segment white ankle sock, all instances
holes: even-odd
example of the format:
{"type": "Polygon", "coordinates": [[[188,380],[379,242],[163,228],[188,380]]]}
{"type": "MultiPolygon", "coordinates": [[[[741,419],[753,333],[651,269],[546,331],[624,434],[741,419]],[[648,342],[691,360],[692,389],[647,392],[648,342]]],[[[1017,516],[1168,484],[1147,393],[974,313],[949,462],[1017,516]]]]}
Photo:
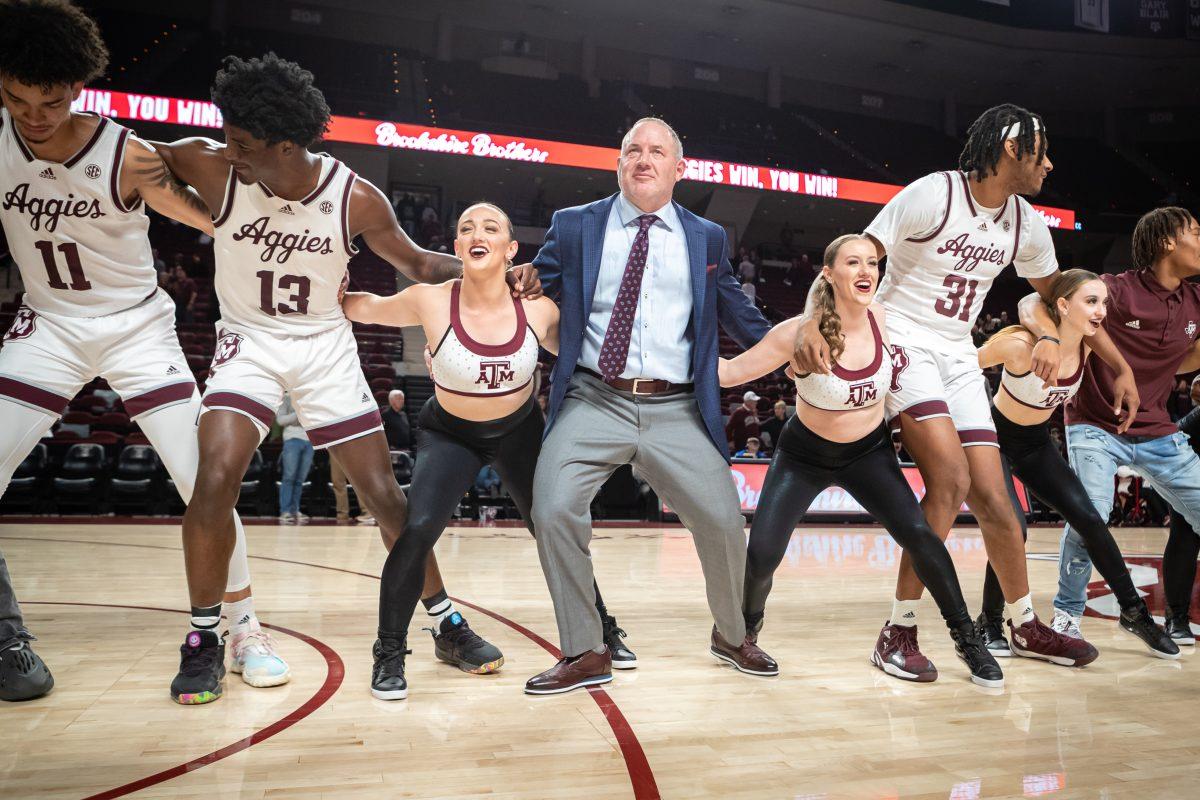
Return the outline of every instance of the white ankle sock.
{"type": "Polygon", "coordinates": [[[1032,621],[1035,617],[1031,596],[1027,594],[1013,603],[1006,603],[1005,606],[1006,615],[1012,622],[1014,626],[1019,626],[1028,622],[1032,621]]]}
{"type": "Polygon", "coordinates": [[[230,624],[230,631],[232,636],[236,637],[242,634],[250,633],[260,627],[254,611],[253,597],[249,596],[243,599],[230,603],[224,603],[224,613],[230,624]]]}
{"type": "Polygon", "coordinates": [[[906,600],[894,599],[890,622],[893,625],[899,625],[907,627],[914,627],[918,624],[918,619],[920,600],[906,600]]]}
{"type": "Polygon", "coordinates": [[[451,600],[447,597],[442,601],[431,607],[427,608],[427,614],[434,623],[434,627],[440,630],[441,622],[451,616],[455,613],[455,609],[451,600]]]}

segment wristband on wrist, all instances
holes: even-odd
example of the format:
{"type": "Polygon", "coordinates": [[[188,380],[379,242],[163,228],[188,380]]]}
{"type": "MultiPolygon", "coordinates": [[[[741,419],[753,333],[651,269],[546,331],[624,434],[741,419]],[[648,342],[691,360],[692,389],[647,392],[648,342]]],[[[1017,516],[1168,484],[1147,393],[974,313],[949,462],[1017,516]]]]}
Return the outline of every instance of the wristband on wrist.
{"type": "Polygon", "coordinates": [[[1053,342],[1057,345],[1062,345],[1059,339],[1055,337],[1049,336],[1044,335],[1039,337],[1038,340],[1039,342],[1045,340],[1053,342]]]}

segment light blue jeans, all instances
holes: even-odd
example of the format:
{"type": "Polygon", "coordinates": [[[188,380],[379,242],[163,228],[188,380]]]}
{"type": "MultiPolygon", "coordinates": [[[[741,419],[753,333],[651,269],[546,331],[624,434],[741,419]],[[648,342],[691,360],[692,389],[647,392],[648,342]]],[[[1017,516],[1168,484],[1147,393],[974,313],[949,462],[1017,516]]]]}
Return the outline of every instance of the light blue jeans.
{"type": "Polygon", "coordinates": [[[281,456],[280,516],[290,513],[298,513],[303,487],[303,483],[307,476],[313,459],[314,449],[309,440],[296,438],[284,440],[281,456]]]}
{"type": "MultiPolygon", "coordinates": [[[[1067,444],[1070,464],[1102,518],[1108,519],[1114,504],[1114,477],[1118,466],[1127,465],[1140,475],[1195,529],[1200,529],[1200,462],[1185,433],[1179,432],[1139,443],[1132,442],[1091,425],[1073,424],[1066,427],[1067,444]]],[[[1053,602],[1055,607],[1077,617],[1082,615],[1086,601],[1086,588],[1092,576],[1092,564],[1082,539],[1078,533],[1066,525],[1060,544],[1058,592],[1053,602]]]]}

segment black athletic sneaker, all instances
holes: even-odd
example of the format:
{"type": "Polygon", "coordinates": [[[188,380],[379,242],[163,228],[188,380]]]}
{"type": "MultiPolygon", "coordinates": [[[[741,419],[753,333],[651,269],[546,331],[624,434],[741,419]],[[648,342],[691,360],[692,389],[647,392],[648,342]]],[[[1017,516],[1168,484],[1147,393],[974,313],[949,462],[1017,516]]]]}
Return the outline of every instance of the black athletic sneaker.
{"type": "Polygon", "coordinates": [[[1013,655],[1008,641],[1003,632],[1003,618],[989,617],[986,613],[981,613],[975,622],[974,628],[976,633],[982,640],[984,645],[991,653],[993,657],[1002,657],[1007,658],[1013,655]]]}
{"type": "Polygon", "coordinates": [[[212,630],[191,630],[180,649],[181,661],[179,672],[171,684],[171,696],[178,703],[187,705],[213,702],[221,697],[223,690],[222,681],[225,675],[224,656],[225,650],[224,639],[212,630]]]}
{"type": "Polygon", "coordinates": [[[1144,602],[1136,607],[1122,610],[1119,621],[1120,628],[1137,637],[1146,645],[1154,656],[1165,659],[1178,659],[1180,655],[1179,647],[1166,632],[1154,622],[1144,602]]]}
{"type": "Polygon", "coordinates": [[[47,694],[54,687],[54,680],[46,665],[25,640],[19,640],[0,651],[0,700],[9,701],[21,701],[33,699],[47,694]]]}
{"type": "Polygon", "coordinates": [[[617,625],[615,617],[608,615],[602,615],[603,635],[603,641],[609,648],[612,658],[612,669],[635,669],[638,664],[636,655],[622,641],[627,635],[625,631],[617,625]]]}
{"type": "Polygon", "coordinates": [[[407,684],[404,673],[405,657],[413,651],[406,649],[406,638],[380,637],[373,644],[373,656],[374,662],[372,674],[371,695],[378,699],[385,700],[400,700],[407,698],[407,684]]]}
{"type": "Polygon", "coordinates": [[[462,615],[456,611],[440,623],[440,632],[435,633],[432,628],[426,628],[434,638],[436,657],[443,662],[451,664],[466,672],[474,674],[486,674],[498,671],[504,663],[504,657],[498,648],[485,640],[472,630],[462,615]]]}
{"type": "Polygon", "coordinates": [[[1166,610],[1165,631],[1178,646],[1194,646],[1196,641],[1191,629],[1188,611],[1176,612],[1168,606],[1166,610]]]}
{"type": "Polygon", "coordinates": [[[954,641],[956,655],[969,667],[972,682],[977,685],[992,688],[1002,688],[1004,684],[1003,672],[995,660],[994,655],[987,647],[975,627],[967,625],[960,629],[950,631],[951,636],[954,641]]]}

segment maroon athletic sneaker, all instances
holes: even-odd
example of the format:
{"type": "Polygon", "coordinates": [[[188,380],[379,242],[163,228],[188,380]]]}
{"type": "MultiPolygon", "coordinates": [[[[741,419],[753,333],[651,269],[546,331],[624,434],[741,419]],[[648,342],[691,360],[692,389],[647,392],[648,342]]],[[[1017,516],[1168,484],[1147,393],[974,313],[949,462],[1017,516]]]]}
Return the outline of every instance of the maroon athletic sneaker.
{"type": "Polygon", "coordinates": [[[1015,627],[1010,619],[1007,623],[1012,652],[1016,655],[1044,660],[1055,664],[1067,666],[1084,666],[1094,661],[1099,654],[1095,647],[1083,639],[1076,639],[1058,632],[1042,623],[1036,618],[1015,627]]]}
{"type": "Polygon", "coordinates": [[[918,682],[934,682],[938,676],[937,668],[920,652],[917,637],[917,627],[894,625],[889,622],[882,629],[877,640],[870,662],[888,674],[901,679],[918,682]]]}

